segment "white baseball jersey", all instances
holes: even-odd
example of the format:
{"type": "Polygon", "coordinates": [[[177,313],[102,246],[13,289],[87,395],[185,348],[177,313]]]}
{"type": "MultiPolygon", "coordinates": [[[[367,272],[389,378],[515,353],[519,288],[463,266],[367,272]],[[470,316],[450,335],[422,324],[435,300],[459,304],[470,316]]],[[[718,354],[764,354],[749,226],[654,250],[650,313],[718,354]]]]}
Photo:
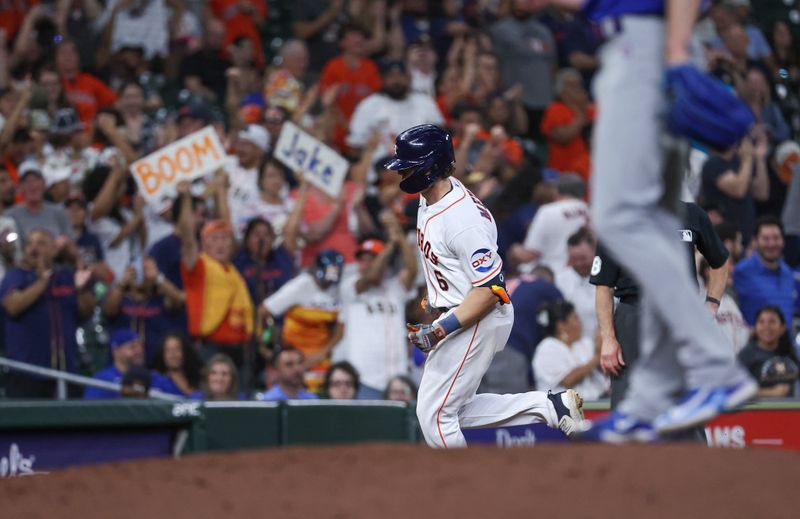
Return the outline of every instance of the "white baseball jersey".
{"type": "Polygon", "coordinates": [[[543,205],[537,212],[529,227],[524,243],[525,248],[536,250],[541,253],[539,263],[547,266],[554,270],[562,269],[568,261],[567,241],[570,236],[583,226],[588,225],[589,215],[589,208],[583,200],[575,199],[566,199],[543,205]]]}
{"type": "Polygon", "coordinates": [[[495,222],[489,210],[457,179],[449,178],[452,188],[442,199],[431,205],[427,204],[424,197],[420,197],[420,206],[417,219],[417,242],[420,250],[427,286],[428,304],[438,308],[451,308],[460,304],[472,288],[481,286],[502,272],[503,263],[497,252],[497,230],[495,222]]]}
{"type": "MultiPolygon", "coordinates": [[[[577,368],[589,362],[594,353],[594,346],[593,339],[589,337],[583,338],[568,346],[564,343],[552,337],[547,337],[538,344],[532,362],[537,390],[542,391],[551,390],[555,392],[567,389],[559,384],[564,377],[577,368]]],[[[600,398],[610,387],[609,379],[601,373],[599,369],[595,369],[582,380],[574,386],[584,399],[594,400],[600,398]]]]}
{"type": "Polygon", "coordinates": [[[230,159],[226,169],[229,182],[228,201],[234,233],[237,239],[241,238],[248,214],[245,214],[246,208],[251,202],[259,198],[258,172],[258,168],[245,168],[240,165],[237,158],[234,156],[228,158],[230,159]]]}
{"type": "Polygon", "coordinates": [[[332,352],[332,361],[348,360],[361,374],[361,383],[373,389],[383,390],[392,376],[408,374],[408,343],[406,337],[405,304],[416,297],[415,287],[410,290],[404,287],[398,275],[386,278],[379,286],[374,286],[361,293],[357,293],[356,286],[359,276],[357,273],[342,280],[340,287],[343,321],[345,325],[344,337],[332,352]]]}

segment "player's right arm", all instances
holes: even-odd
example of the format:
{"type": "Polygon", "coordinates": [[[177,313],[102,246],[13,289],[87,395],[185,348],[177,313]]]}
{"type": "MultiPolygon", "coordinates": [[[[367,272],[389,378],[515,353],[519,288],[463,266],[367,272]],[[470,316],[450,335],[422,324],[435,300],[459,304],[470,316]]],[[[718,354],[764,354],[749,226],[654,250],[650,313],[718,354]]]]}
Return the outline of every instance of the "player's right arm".
{"type": "Polygon", "coordinates": [[[499,302],[511,304],[505,289],[504,277],[502,272],[503,262],[497,253],[495,239],[487,233],[483,226],[471,226],[450,237],[451,250],[460,261],[463,274],[473,287],[466,294],[462,302],[450,313],[429,325],[410,326],[409,339],[424,351],[429,351],[435,347],[437,343],[449,335],[474,324],[492,311],[499,302]]]}
{"type": "MultiPolygon", "coordinates": [[[[488,314],[497,305],[499,298],[490,286],[481,286],[470,289],[461,304],[457,306],[453,312],[429,325],[407,325],[409,329],[409,340],[424,352],[429,352],[442,340],[447,336],[460,330],[471,326],[488,314]]],[[[510,302],[507,295],[505,295],[505,302],[510,302]]]]}

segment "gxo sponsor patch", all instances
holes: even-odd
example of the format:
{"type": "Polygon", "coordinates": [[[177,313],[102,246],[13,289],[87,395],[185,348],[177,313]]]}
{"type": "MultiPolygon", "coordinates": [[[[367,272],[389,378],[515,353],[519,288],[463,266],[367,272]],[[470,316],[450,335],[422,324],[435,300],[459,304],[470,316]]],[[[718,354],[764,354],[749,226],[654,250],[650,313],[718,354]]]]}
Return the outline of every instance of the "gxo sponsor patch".
{"type": "Polygon", "coordinates": [[[475,250],[471,257],[471,265],[474,271],[481,273],[489,272],[495,263],[495,254],[490,250],[486,248],[475,250]]]}

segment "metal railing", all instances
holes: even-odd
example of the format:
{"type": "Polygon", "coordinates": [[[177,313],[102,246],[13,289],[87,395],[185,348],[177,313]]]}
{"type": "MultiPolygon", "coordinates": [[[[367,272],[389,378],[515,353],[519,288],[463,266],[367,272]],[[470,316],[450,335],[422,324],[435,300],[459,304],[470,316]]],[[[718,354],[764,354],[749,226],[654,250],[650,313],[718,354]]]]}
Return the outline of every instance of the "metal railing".
{"type": "MultiPolygon", "coordinates": [[[[56,380],[57,387],[56,396],[58,400],[67,400],[67,382],[78,385],[103,389],[116,392],[121,392],[121,384],[96,379],[17,361],[2,357],[0,357],[0,366],[4,366],[11,369],[56,380]]],[[[161,391],[157,389],[150,389],[148,393],[149,397],[157,400],[174,401],[184,400],[184,398],[161,391]]]]}

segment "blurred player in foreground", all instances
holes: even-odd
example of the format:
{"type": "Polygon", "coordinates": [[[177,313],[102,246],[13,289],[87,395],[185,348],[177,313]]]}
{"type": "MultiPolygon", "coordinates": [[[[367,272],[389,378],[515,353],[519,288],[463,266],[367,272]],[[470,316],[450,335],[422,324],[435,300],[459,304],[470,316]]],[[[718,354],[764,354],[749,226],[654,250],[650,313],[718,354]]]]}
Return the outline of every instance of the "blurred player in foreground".
{"type": "Polygon", "coordinates": [[[600,56],[602,67],[595,84],[599,112],[593,145],[592,216],[597,234],[619,264],[633,276],[642,288],[642,333],[641,356],[630,374],[630,389],[618,408],[606,418],[589,426],[580,436],[589,441],[617,442],[654,440],[657,435],[685,429],[706,421],[749,400],[757,392],[757,385],[736,362],[721,330],[716,326],[691,282],[681,248],[673,236],[680,223],[675,213],[682,160],[666,133],[697,140],[715,149],[727,149],[745,136],[754,122],[752,114],[740,100],[690,63],[689,42],[702,0],[529,0],[536,7],[551,3],[583,10],[588,17],[598,22],[606,37],[600,56]],[[676,390],[684,393],[675,401],[676,390]]]}

